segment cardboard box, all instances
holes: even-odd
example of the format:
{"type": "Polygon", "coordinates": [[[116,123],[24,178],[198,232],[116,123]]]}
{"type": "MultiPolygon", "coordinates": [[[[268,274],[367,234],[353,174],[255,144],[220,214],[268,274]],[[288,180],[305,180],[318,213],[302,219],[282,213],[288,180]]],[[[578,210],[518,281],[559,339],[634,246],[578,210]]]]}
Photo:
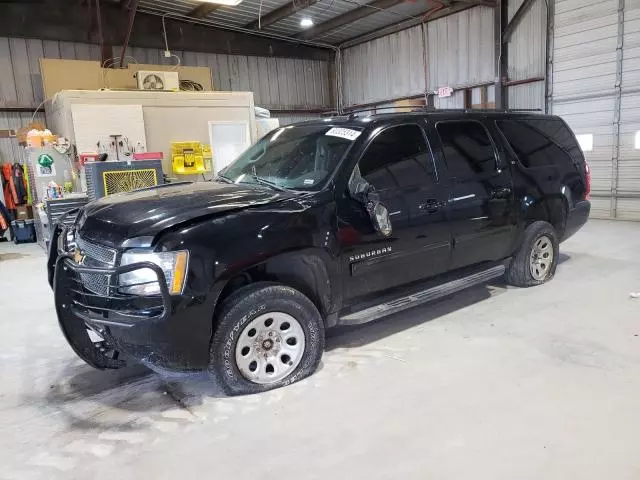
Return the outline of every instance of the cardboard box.
{"type": "Polygon", "coordinates": [[[416,99],[406,99],[393,102],[393,107],[409,111],[414,108],[425,108],[425,102],[424,98],[418,98],[416,99]]]}
{"type": "Polygon", "coordinates": [[[45,130],[46,128],[45,124],[41,122],[31,122],[21,128],[17,131],[17,138],[20,145],[26,146],[27,137],[27,133],[31,130],[45,130]]]}
{"type": "Polygon", "coordinates": [[[16,219],[19,220],[26,220],[33,219],[33,211],[32,206],[28,205],[20,205],[16,207],[16,219]]]}

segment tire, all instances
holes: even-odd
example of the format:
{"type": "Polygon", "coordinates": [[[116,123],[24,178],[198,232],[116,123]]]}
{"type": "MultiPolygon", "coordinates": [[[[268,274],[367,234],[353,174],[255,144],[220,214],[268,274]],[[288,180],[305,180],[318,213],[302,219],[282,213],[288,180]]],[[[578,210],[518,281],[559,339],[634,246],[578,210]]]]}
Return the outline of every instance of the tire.
{"type": "Polygon", "coordinates": [[[288,385],[308,377],[317,369],[323,353],[325,340],[323,320],[316,306],[302,293],[290,287],[274,283],[260,282],[243,287],[229,296],[222,306],[211,344],[209,360],[209,370],[219,381],[227,394],[236,395],[258,393],[288,385]]]}
{"type": "Polygon", "coordinates": [[[559,255],[559,243],[557,233],[552,225],[544,221],[536,221],[528,226],[524,233],[523,240],[506,271],[506,279],[509,284],[520,287],[530,287],[542,284],[553,278],[557,267],[559,255]],[[551,262],[547,261],[552,254],[551,262]]]}

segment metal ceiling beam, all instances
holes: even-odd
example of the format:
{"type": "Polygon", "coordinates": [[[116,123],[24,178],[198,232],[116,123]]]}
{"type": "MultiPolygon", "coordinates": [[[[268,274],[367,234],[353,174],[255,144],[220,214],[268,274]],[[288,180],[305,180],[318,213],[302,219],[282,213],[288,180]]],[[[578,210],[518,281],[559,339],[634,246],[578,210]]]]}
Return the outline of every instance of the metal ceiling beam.
{"type": "Polygon", "coordinates": [[[364,6],[358,7],[343,14],[308,29],[295,35],[296,38],[305,39],[310,39],[315,38],[325,33],[336,29],[340,27],[354,22],[360,19],[390,8],[404,2],[404,0],[375,0],[364,6]]]}
{"type": "Polygon", "coordinates": [[[317,3],[320,0],[300,0],[296,1],[293,1],[266,14],[260,17],[260,21],[256,20],[246,25],[245,28],[252,29],[256,29],[268,26],[290,16],[298,11],[305,9],[317,3]]]}
{"type": "Polygon", "coordinates": [[[120,67],[123,67],[123,63],[127,47],[128,47],[132,32],[137,11],[138,4],[138,0],[132,0],[130,7],[130,11],[128,24],[127,31],[123,44],[119,62],[120,67]]]}
{"type": "Polygon", "coordinates": [[[504,30],[502,39],[503,43],[507,43],[515,30],[535,2],[537,0],[524,0],[504,30]]]}
{"type": "MultiPolygon", "coordinates": [[[[186,51],[240,55],[328,60],[334,57],[333,50],[283,40],[233,31],[206,25],[200,25],[168,17],[166,20],[167,32],[171,49],[186,51]]],[[[44,40],[54,40],[87,43],[87,15],[83,9],[69,7],[68,2],[52,3],[47,9],[47,15],[42,15],[42,5],[34,3],[5,3],[0,0],[0,37],[37,38],[44,40]]],[[[150,14],[139,8],[135,21],[135,27],[131,34],[130,45],[135,47],[165,49],[162,33],[162,23],[160,15],[150,14]]],[[[127,32],[127,26],[123,21],[123,12],[118,4],[103,2],[101,6],[101,14],[105,26],[110,26],[103,31],[105,45],[121,45],[127,32]]],[[[90,41],[98,43],[95,35],[90,41]]]]}
{"type": "Polygon", "coordinates": [[[204,3],[192,9],[187,15],[187,16],[200,19],[207,17],[211,13],[221,7],[223,5],[217,4],[208,3],[204,3]]]}
{"type": "Polygon", "coordinates": [[[480,6],[495,7],[496,5],[496,1],[494,0],[456,0],[455,4],[456,3],[463,3],[468,4],[471,6],[480,6]]]}

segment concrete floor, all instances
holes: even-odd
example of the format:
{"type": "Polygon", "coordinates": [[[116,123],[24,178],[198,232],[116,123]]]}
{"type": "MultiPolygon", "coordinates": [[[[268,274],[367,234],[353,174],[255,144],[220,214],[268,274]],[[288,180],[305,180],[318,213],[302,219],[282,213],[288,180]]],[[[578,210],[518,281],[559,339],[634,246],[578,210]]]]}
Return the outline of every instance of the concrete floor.
{"type": "Polygon", "coordinates": [[[385,479],[616,479],[640,479],[640,299],[631,299],[628,293],[640,291],[640,224],[594,221],[562,247],[562,262],[552,283],[531,290],[509,289],[499,284],[475,288],[440,302],[355,329],[337,332],[330,338],[321,370],[308,380],[284,389],[250,397],[226,398],[203,376],[163,378],[136,367],[114,372],[96,372],[76,358],[59,331],[45,274],[44,256],[37,246],[0,245],[0,479],[172,479],[176,478],[385,479]]]}

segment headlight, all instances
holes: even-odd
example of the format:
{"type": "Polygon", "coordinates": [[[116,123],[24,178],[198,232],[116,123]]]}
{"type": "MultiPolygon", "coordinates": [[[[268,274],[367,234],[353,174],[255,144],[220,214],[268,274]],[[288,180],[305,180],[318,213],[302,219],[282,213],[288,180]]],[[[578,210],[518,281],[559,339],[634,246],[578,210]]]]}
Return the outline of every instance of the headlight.
{"type": "Polygon", "coordinates": [[[58,236],[56,246],[58,254],[72,252],[76,246],[75,241],[75,233],[73,228],[68,228],[66,229],[61,227],[61,230],[58,236]]]}
{"type": "MultiPolygon", "coordinates": [[[[163,271],[166,278],[169,293],[173,295],[182,293],[185,281],[188,262],[188,251],[164,252],[155,253],[144,250],[133,249],[125,252],[122,256],[120,264],[122,266],[142,262],[150,262],[159,266],[163,271]]],[[[119,275],[119,289],[122,293],[140,295],[151,295],[160,293],[160,288],[157,276],[152,269],[145,268],[119,275]]]]}

